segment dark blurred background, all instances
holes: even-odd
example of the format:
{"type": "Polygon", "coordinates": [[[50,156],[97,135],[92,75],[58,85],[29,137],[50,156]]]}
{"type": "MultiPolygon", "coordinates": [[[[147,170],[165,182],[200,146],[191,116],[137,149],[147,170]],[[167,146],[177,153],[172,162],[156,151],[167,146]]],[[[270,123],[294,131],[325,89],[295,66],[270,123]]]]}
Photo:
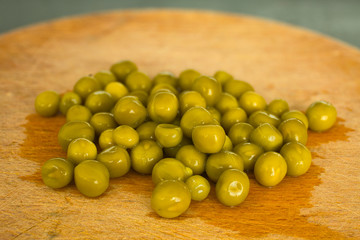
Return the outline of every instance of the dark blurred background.
{"type": "Polygon", "coordinates": [[[360,0],[216,0],[139,0],[34,0],[0,0],[0,34],[25,26],[36,23],[63,17],[102,11],[113,10],[145,8],[176,8],[189,9],[210,10],[249,15],[275,20],[310,29],[337,39],[360,48],[360,0]]]}

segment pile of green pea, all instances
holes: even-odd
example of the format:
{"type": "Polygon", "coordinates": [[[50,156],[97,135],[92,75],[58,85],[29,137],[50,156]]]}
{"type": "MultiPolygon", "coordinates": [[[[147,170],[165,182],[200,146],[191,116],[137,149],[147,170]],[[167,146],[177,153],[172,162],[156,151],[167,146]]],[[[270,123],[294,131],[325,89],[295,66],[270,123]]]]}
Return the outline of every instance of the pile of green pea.
{"type": "Polygon", "coordinates": [[[267,104],[265,100],[248,82],[237,80],[226,71],[218,71],[212,76],[206,76],[193,69],[184,70],[177,78],[172,72],[161,72],[152,79],[146,74],[138,70],[137,66],[131,61],[121,61],[112,65],[109,70],[104,70],[81,78],[75,83],[73,90],[60,95],[53,91],[46,91],[39,94],[35,101],[35,109],[41,116],[48,117],[56,115],[59,111],[66,116],[66,122],[58,132],[58,141],[63,150],[67,152],[67,158],[53,158],[45,162],[41,169],[42,178],[45,184],[52,188],[61,188],[68,185],[73,179],[78,190],[87,197],[98,197],[108,189],[110,179],[123,176],[132,169],[141,174],[151,174],[155,186],[151,198],[151,207],[159,215],[166,218],[178,217],[189,208],[191,200],[200,201],[206,199],[210,191],[209,180],[216,183],[216,195],[218,200],[226,206],[237,206],[245,200],[249,192],[250,183],[247,173],[253,172],[257,182],[266,187],[272,187],[280,183],[286,175],[293,177],[300,176],[307,172],[311,164],[311,154],[307,147],[308,129],[319,132],[326,131],[334,125],[337,113],[333,105],[324,101],[313,102],[304,113],[297,110],[290,110],[287,102],[282,99],[275,99],[267,104]]]}

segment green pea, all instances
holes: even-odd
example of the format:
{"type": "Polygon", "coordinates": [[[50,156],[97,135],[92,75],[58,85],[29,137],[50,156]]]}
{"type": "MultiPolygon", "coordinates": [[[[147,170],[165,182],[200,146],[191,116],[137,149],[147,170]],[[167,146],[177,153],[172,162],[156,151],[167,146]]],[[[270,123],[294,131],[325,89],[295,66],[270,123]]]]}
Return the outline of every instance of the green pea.
{"type": "Polygon", "coordinates": [[[88,160],[95,160],[97,156],[97,150],[96,145],[92,142],[85,138],[78,138],[73,140],[72,140],[69,145],[67,151],[67,156],[68,160],[69,160],[75,164],[78,164],[83,161],[88,160]]]}
{"type": "Polygon", "coordinates": [[[283,146],[280,152],[287,164],[287,175],[290,176],[296,177],[302,175],[306,173],[310,167],[312,159],[311,154],[311,152],[304,145],[299,142],[289,142],[283,146]]]}
{"type": "Polygon", "coordinates": [[[84,100],[88,97],[87,96],[93,92],[98,91],[102,89],[102,87],[99,81],[93,77],[89,76],[87,76],[79,79],[74,86],[73,91],[76,93],[84,100]]]}
{"type": "Polygon", "coordinates": [[[313,103],[307,108],[306,115],[309,121],[309,128],[314,131],[318,132],[322,132],[327,130],[331,128],[335,123],[336,122],[337,112],[335,108],[331,103],[323,101],[318,101],[313,103]]]}
{"type": "Polygon", "coordinates": [[[238,108],[239,106],[237,99],[232,95],[226,92],[223,92],[219,100],[215,105],[215,108],[222,114],[223,114],[229,110],[233,108],[238,108]]]}
{"type": "Polygon", "coordinates": [[[74,176],[75,184],[78,190],[84,195],[88,197],[95,197],[99,196],[105,192],[109,185],[109,172],[105,165],[99,161],[93,160],[87,160],[82,162],[76,166],[74,172],[74,176]]]}
{"type": "Polygon", "coordinates": [[[116,104],[113,110],[114,117],[116,121],[119,125],[127,125],[132,127],[135,128],[137,127],[145,121],[147,114],[147,113],[146,109],[137,97],[131,96],[125,96],[121,98],[120,98],[116,104]]]}
{"type": "Polygon", "coordinates": [[[185,182],[190,191],[191,195],[191,199],[197,201],[202,201],[207,198],[208,195],[210,191],[210,184],[207,179],[199,175],[194,175],[190,177],[185,182]]]}
{"type": "Polygon", "coordinates": [[[284,139],[284,143],[295,141],[297,142],[301,142],[302,144],[306,144],[307,142],[308,136],[306,126],[299,120],[295,118],[291,118],[285,120],[280,124],[278,128],[281,133],[282,134],[284,139]]]}
{"type": "Polygon", "coordinates": [[[114,105],[114,101],[110,93],[109,93],[105,91],[95,91],[88,95],[87,99],[86,97],[85,105],[94,115],[94,113],[103,112],[108,112],[112,109],[114,105]]]}
{"type": "Polygon", "coordinates": [[[217,182],[222,172],[223,172],[227,169],[231,169],[233,168],[238,169],[243,172],[244,166],[243,159],[237,154],[233,152],[227,151],[222,151],[222,152],[211,154],[208,158],[206,162],[206,167],[205,167],[207,175],[212,182],[217,182]]]}
{"type": "Polygon", "coordinates": [[[153,78],[154,85],[163,84],[168,84],[174,87],[177,87],[177,83],[178,81],[174,74],[172,72],[164,71],[159,73],[153,78]]]}
{"type": "Polygon", "coordinates": [[[250,139],[250,135],[251,133],[254,129],[254,127],[248,123],[242,122],[241,122],[233,125],[230,129],[228,133],[228,135],[233,145],[236,145],[243,142],[248,142],[250,139]]]}
{"type": "Polygon", "coordinates": [[[100,134],[98,142],[101,149],[104,150],[115,145],[115,143],[113,139],[113,133],[114,129],[111,128],[104,131],[100,134]]]}
{"type": "Polygon", "coordinates": [[[116,102],[121,98],[124,96],[126,96],[129,92],[125,85],[120,82],[112,82],[107,85],[106,84],[105,91],[109,93],[110,93],[114,101],[115,102],[116,102]]]}
{"type": "Polygon", "coordinates": [[[90,110],[86,107],[82,105],[72,105],[68,110],[66,114],[66,121],[84,121],[89,122],[92,116],[92,114],[90,110]]]}
{"type": "Polygon", "coordinates": [[[142,140],[136,146],[131,149],[131,155],[130,153],[132,164],[132,168],[137,172],[143,174],[151,174],[154,167],[156,163],[162,159],[163,159],[163,153],[162,149],[155,141],[151,140],[142,140]]]}
{"type": "Polygon", "coordinates": [[[192,69],[187,69],[180,73],[178,82],[179,86],[183,91],[187,90],[191,90],[193,83],[195,80],[196,79],[202,75],[197,71],[192,69]]]}
{"type": "Polygon", "coordinates": [[[244,166],[244,170],[246,171],[250,171],[254,169],[254,166],[257,159],[260,155],[264,153],[264,150],[259,146],[255,144],[247,142],[242,142],[244,143],[240,143],[233,148],[233,151],[240,156],[243,160],[244,166]]]}
{"type": "Polygon", "coordinates": [[[120,125],[122,126],[118,126],[113,132],[113,139],[116,144],[123,147],[124,148],[131,148],[137,144],[138,144],[139,140],[139,136],[136,130],[129,126],[125,125],[120,125]]]}
{"type": "Polygon", "coordinates": [[[214,78],[222,85],[223,85],[227,82],[234,79],[232,75],[225,71],[221,70],[220,70],[216,72],[215,71],[214,78]]]}
{"type": "Polygon", "coordinates": [[[273,99],[268,105],[266,109],[268,112],[278,117],[279,117],[284,113],[288,111],[289,111],[289,106],[287,102],[285,100],[281,99],[273,99]]]}
{"type": "Polygon", "coordinates": [[[207,106],[213,106],[218,102],[221,97],[222,90],[221,85],[216,79],[211,77],[205,76],[201,76],[194,80],[192,87],[192,90],[199,92],[204,98],[206,102],[207,106]]]}
{"type": "Polygon", "coordinates": [[[97,136],[98,136],[104,131],[108,129],[115,128],[118,126],[118,125],[114,118],[114,115],[108,112],[98,112],[91,117],[90,122],[90,123],[94,129],[97,136]]]}
{"type": "Polygon", "coordinates": [[[91,141],[94,141],[95,135],[95,131],[93,127],[87,122],[81,121],[71,121],[66,123],[61,127],[61,128],[58,134],[58,139],[59,143],[63,150],[67,151],[68,146],[72,140],[79,138],[85,138],[91,141]]]}
{"type": "Polygon", "coordinates": [[[179,144],[182,140],[183,134],[181,129],[180,126],[175,125],[171,124],[159,124],[155,129],[155,135],[158,142],[164,147],[174,147],[179,144]]]}
{"type": "Polygon", "coordinates": [[[151,208],[160,216],[166,218],[174,218],[179,216],[185,212],[189,208],[191,201],[191,195],[190,191],[185,183],[181,181],[177,180],[167,180],[161,182],[155,186],[155,188],[152,193],[151,200],[151,208]]]}
{"type": "Polygon", "coordinates": [[[219,179],[216,184],[216,195],[218,200],[223,204],[230,207],[240,205],[247,197],[249,192],[250,184],[248,176],[242,171],[238,169],[227,169],[220,175],[219,179]]]}
{"type": "Polygon", "coordinates": [[[82,100],[80,96],[76,93],[74,92],[66,92],[61,98],[60,100],[59,107],[60,112],[65,115],[67,114],[68,109],[74,105],[78,105],[82,104],[82,100]]]}
{"type": "Polygon", "coordinates": [[[250,135],[250,142],[260,146],[261,147],[266,151],[279,151],[283,143],[283,137],[282,135],[277,128],[272,125],[268,123],[264,123],[259,126],[252,131],[250,135]]]}
{"type": "Polygon", "coordinates": [[[53,91],[46,91],[41,93],[36,97],[35,102],[35,109],[38,114],[44,117],[50,117],[55,115],[58,113],[59,107],[60,98],[59,94],[53,91]]]}
{"type": "Polygon", "coordinates": [[[149,92],[152,86],[152,84],[151,80],[148,75],[142,72],[136,70],[127,75],[125,80],[125,84],[130,91],[141,90],[147,92],[149,92]]]}
{"type": "Polygon", "coordinates": [[[160,160],[160,161],[156,163],[152,171],[152,178],[153,182],[155,185],[162,181],[167,180],[177,180],[184,181],[193,174],[193,172],[190,168],[186,167],[183,163],[173,158],[165,158],[160,160]]]}
{"type": "Polygon", "coordinates": [[[281,115],[281,120],[283,121],[287,119],[294,118],[295,118],[303,122],[306,127],[306,129],[308,129],[309,123],[306,115],[300,111],[296,110],[291,110],[287,112],[286,112],[281,115]]]}
{"type": "Polygon", "coordinates": [[[269,123],[276,127],[280,124],[281,120],[276,116],[268,112],[263,110],[259,110],[254,112],[249,116],[248,121],[251,125],[255,127],[255,128],[264,123],[269,123]]]}
{"type": "Polygon", "coordinates": [[[185,145],[180,148],[176,155],[176,159],[177,159],[182,162],[185,166],[191,168],[194,174],[198,174],[198,175],[202,174],[205,170],[205,165],[207,157],[207,155],[201,152],[194,147],[196,146],[190,145],[185,145]]]}
{"type": "Polygon", "coordinates": [[[230,94],[236,98],[240,98],[242,94],[248,91],[254,91],[254,88],[247,82],[240,80],[230,80],[224,83],[224,92],[226,92],[230,94]]]}
{"type": "Polygon", "coordinates": [[[98,154],[97,159],[100,162],[104,164],[107,168],[108,169],[110,178],[115,178],[120,177],[124,175],[129,172],[131,165],[130,157],[127,151],[123,148],[119,146],[113,146],[104,150],[98,154]]]}
{"type": "Polygon", "coordinates": [[[65,159],[61,158],[53,158],[48,160],[42,165],[41,169],[41,173],[42,179],[45,185],[50,187],[53,188],[61,188],[66,186],[72,181],[73,177],[73,171],[74,167],[72,163],[69,161],[65,159]]]}
{"type": "Polygon", "coordinates": [[[136,128],[136,132],[137,131],[139,135],[139,139],[142,140],[155,140],[155,130],[158,123],[156,123],[152,121],[148,121],[141,124],[141,125],[136,128]]]}
{"type": "Polygon", "coordinates": [[[124,60],[126,61],[121,61],[116,63],[111,66],[110,71],[115,75],[118,80],[119,81],[124,82],[126,78],[127,75],[133,71],[137,70],[137,68],[136,64],[128,60],[124,60]]]}
{"type": "Polygon", "coordinates": [[[285,160],[279,153],[270,151],[263,154],[259,156],[255,164],[254,169],[254,174],[256,179],[260,184],[264,186],[269,187],[275,186],[281,182],[285,176],[287,171],[287,165],[285,160]]]}
{"type": "Polygon", "coordinates": [[[182,141],[177,145],[175,147],[163,148],[165,158],[166,157],[171,158],[175,158],[177,153],[182,146],[189,145],[193,144],[191,139],[190,139],[187,137],[183,136],[182,141]]]}
{"type": "Polygon", "coordinates": [[[234,124],[247,121],[247,115],[243,108],[233,108],[231,109],[230,109],[223,114],[221,120],[221,124],[226,132],[229,132],[230,129],[234,124]]]}
{"type": "Polygon", "coordinates": [[[266,102],[264,98],[259,94],[255,92],[251,91],[246,91],[248,92],[243,93],[239,99],[239,106],[245,110],[248,115],[249,115],[254,112],[260,110],[264,110],[266,107],[266,102]]]}
{"type": "Polygon", "coordinates": [[[103,88],[105,88],[109,83],[116,82],[116,77],[111,71],[107,70],[102,70],[94,74],[94,78],[98,80],[103,88]]]}

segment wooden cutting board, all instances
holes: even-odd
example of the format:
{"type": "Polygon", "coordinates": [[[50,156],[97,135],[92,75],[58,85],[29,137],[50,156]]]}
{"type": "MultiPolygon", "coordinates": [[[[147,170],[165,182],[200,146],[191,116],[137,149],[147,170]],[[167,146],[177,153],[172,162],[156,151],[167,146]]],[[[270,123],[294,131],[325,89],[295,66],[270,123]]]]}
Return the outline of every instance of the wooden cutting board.
{"type": "Polygon", "coordinates": [[[360,100],[360,51],[350,46],[309,31],[278,23],[249,17],[208,12],[173,10],[136,10],[94,14],[71,18],[66,18],[21,29],[0,36],[0,181],[0,239],[44,239],[48,238],[71,239],[247,239],[331,239],[360,238],[360,136],[359,132],[360,100]],[[231,208],[221,205],[216,199],[213,185],[209,197],[202,202],[193,202],[186,213],[175,219],[164,219],[157,216],[150,208],[150,198],[153,187],[150,176],[144,176],[131,172],[121,178],[111,180],[109,189],[100,197],[93,199],[82,196],[73,185],[60,190],[54,190],[47,187],[41,182],[40,167],[47,159],[65,155],[57,144],[57,132],[65,121],[63,115],[45,119],[35,114],[33,103],[37,93],[50,89],[62,93],[70,89],[80,77],[108,68],[113,62],[129,59],[137,63],[140,69],[152,76],[164,69],[178,74],[184,69],[193,68],[208,76],[221,69],[229,72],[239,79],[248,81],[269,101],[275,98],[285,98],[293,109],[305,110],[310,103],[317,100],[326,100],[332,102],[338,110],[338,119],[335,126],[327,132],[319,134],[310,132],[308,146],[313,155],[313,162],[309,172],[298,178],[287,177],[277,187],[265,188],[257,184],[250,173],[251,187],[249,195],[245,202],[239,206],[231,208]]]}

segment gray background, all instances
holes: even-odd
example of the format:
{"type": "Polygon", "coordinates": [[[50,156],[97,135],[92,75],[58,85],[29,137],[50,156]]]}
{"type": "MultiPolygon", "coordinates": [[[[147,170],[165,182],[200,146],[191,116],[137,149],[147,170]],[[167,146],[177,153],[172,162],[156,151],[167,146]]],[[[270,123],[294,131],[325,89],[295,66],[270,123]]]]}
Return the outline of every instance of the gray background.
{"type": "Polygon", "coordinates": [[[0,0],[0,34],[31,24],[45,21],[67,16],[110,10],[138,8],[173,8],[214,10],[224,12],[236,13],[256,16],[288,23],[310,29],[340,40],[356,47],[360,48],[360,0],[249,0],[178,0],[176,1],[170,0],[63,0],[0,0]]]}

